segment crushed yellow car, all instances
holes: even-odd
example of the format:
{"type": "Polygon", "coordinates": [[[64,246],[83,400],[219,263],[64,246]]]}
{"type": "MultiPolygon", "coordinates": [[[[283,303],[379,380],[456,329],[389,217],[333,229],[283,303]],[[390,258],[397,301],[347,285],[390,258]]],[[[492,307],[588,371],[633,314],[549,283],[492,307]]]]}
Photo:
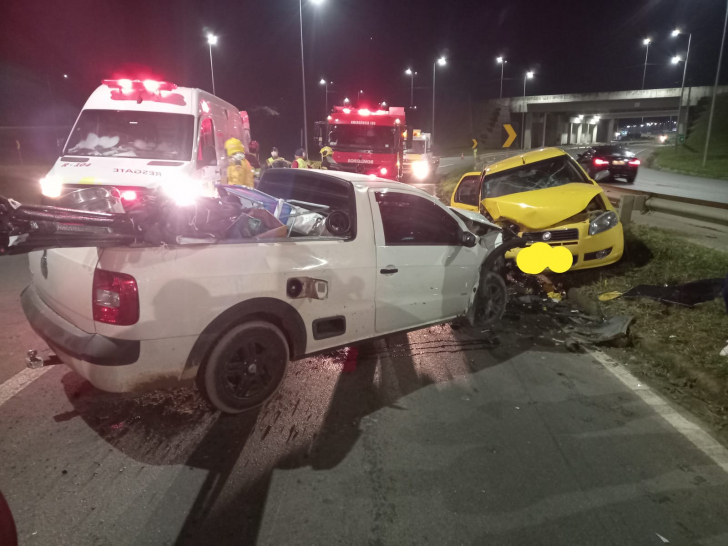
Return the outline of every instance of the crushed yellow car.
{"type": "MultiPolygon", "coordinates": [[[[618,262],[624,249],[623,229],[616,212],[600,186],[563,150],[556,148],[546,148],[511,157],[488,166],[481,172],[470,172],[463,175],[452,195],[450,206],[483,213],[499,225],[510,228],[532,243],[543,242],[555,247],[562,246],[568,249],[574,258],[570,270],[598,267],[618,262]]],[[[513,249],[506,254],[506,258],[515,258],[520,249],[513,249]]]]}

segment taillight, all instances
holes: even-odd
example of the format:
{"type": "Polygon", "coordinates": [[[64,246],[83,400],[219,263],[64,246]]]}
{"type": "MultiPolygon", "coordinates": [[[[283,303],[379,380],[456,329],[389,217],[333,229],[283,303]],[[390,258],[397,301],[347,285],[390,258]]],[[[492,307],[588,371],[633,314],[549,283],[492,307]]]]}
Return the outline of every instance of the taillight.
{"type": "Polygon", "coordinates": [[[99,269],[95,269],[92,292],[93,314],[94,321],[117,325],[133,325],[139,320],[139,308],[138,287],[135,279],[130,275],[99,269]]]}
{"type": "Polygon", "coordinates": [[[121,193],[121,199],[124,201],[134,201],[137,199],[137,195],[136,191],[130,190],[126,190],[121,193]]]}
{"type": "Polygon", "coordinates": [[[609,161],[598,158],[594,158],[593,163],[595,164],[593,165],[599,166],[608,165],[609,163],[609,161]]]}
{"type": "Polygon", "coordinates": [[[634,166],[639,166],[641,163],[642,162],[638,159],[633,159],[628,162],[629,165],[634,166]]]}

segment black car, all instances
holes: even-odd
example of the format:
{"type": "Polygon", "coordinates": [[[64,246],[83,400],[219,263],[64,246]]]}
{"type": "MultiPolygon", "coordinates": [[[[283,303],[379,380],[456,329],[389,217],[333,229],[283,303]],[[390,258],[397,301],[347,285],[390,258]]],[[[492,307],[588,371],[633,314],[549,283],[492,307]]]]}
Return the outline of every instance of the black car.
{"type": "Polygon", "coordinates": [[[634,153],[620,146],[596,146],[590,148],[583,153],[577,155],[577,160],[592,178],[600,171],[607,170],[612,178],[625,178],[628,183],[634,183],[641,162],[634,153]]]}

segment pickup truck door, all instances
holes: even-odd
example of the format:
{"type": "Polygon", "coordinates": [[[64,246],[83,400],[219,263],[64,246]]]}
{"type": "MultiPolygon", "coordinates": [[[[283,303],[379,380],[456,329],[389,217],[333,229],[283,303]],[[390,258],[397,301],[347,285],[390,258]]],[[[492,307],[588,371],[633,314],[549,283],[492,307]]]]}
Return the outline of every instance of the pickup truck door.
{"type": "Polygon", "coordinates": [[[480,245],[470,248],[460,245],[464,226],[454,215],[437,201],[406,190],[381,190],[371,189],[370,194],[375,229],[376,251],[376,294],[375,331],[381,333],[406,329],[455,317],[466,312],[477,277],[482,254],[480,245]]]}

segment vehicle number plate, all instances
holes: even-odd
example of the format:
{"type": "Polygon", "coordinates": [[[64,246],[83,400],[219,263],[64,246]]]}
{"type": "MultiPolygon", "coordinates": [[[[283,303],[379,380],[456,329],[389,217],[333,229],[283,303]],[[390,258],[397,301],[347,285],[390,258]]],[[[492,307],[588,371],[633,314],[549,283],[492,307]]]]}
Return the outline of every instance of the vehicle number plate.
{"type": "Polygon", "coordinates": [[[614,165],[623,165],[626,163],[623,161],[618,161],[616,160],[611,163],[614,165]]]}

